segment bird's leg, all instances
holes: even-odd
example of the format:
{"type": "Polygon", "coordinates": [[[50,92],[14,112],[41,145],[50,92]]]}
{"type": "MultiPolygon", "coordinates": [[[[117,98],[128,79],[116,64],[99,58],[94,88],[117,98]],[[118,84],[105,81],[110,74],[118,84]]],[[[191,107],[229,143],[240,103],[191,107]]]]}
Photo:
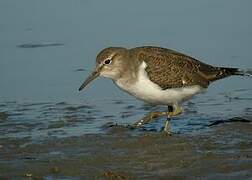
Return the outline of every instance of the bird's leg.
{"type": "Polygon", "coordinates": [[[148,123],[154,119],[159,117],[164,116],[168,113],[164,112],[151,112],[149,113],[145,116],[145,117],[138,121],[133,124],[132,126],[136,128],[143,126],[143,125],[148,123]]]}
{"type": "Polygon", "coordinates": [[[164,128],[164,132],[165,132],[169,135],[171,135],[170,127],[171,115],[173,112],[173,106],[168,106],[167,117],[164,128]]]}
{"type": "Polygon", "coordinates": [[[170,135],[171,135],[170,124],[172,115],[173,116],[174,116],[178,115],[182,113],[182,109],[181,107],[177,105],[172,105],[174,106],[168,106],[167,116],[167,120],[166,120],[164,128],[164,132],[165,132],[170,135]]]}
{"type": "Polygon", "coordinates": [[[174,106],[168,106],[168,116],[172,117],[170,116],[176,116],[182,113],[183,111],[182,107],[181,107],[177,104],[172,105],[174,106]]]}

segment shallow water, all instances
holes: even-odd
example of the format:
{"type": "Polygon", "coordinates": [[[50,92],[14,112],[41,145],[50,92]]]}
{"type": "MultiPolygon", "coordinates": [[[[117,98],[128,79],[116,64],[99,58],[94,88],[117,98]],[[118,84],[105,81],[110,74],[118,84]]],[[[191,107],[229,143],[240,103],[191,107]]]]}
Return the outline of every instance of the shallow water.
{"type": "MultiPolygon", "coordinates": [[[[116,124],[126,126],[129,124],[133,123],[149,112],[157,110],[164,110],[167,108],[160,106],[154,106],[154,107],[135,102],[134,100],[122,99],[115,100],[111,99],[98,100],[89,102],[72,103],[66,102],[33,102],[5,101],[0,103],[0,136],[3,138],[9,137],[24,138],[30,138],[34,141],[40,141],[48,138],[55,137],[80,136],[80,135],[94,133],[104,133],[104,128],[113,124],[116,124]]],[[[251,120],[252,108],[250,108],[252,90],[244,90],[242,91],[233,91],[228,94],[218,94],[213,97],[209,95],[203,95],[189,102],[184,105],[184,111],[183,115],[174,118],[172,122],[172,131],[176,133],[184,133],[207,128],[210,124],[221,120],[223,121],[228,120],[234,117],[239,117],[251,120]]],[[[165,118],[160,118],[150,124],[145,126],[145,129],[160,131],[165,121],[165,118]]]]}
{"type": "MultiPolygon", "coordinates": [[[[14,139],[20,140],[22,146],[29,144],[52,140],[56,138],[81,137],[87,134],[101,134],[105,136],[109,128],[115,124],[126,126],[138,120],[147,113],[154,110],[165,110],[165,107],[159,106],[154,107],[144,104],[118,89],[110,80],[101,78],[95,81],[84,92],[78,92],[78,88],[91,71],[94,66],[96,54],[103,48],[110,46],[132,47],[146,45],[153,45],[165,47],[177,50],[210,64],[221,66],[239,67],[244,69],[252,67],[251,53],[252,41],[251,1],[206,1],[194,0],[189,2],[175,1],[131,1],[120,2],[115,0],[103,1],[74,1],[60,0],[52,1],[48,0],[40,1],[25,0],[21,1],[0,0],[0,150],[2,142],[14,139]]],[[[197,133],[213,128],[209,125],[228,122],[235,117],[250,121],[252,116],[252,79],[243,77],[232,77],[217,82],[211,85],[206,93],[199,95],[190,101],[184,104],[184,114],[172,120],[172,131],[177,134],[197,133]]],[[[140,132],[147,130],[157,132],[162,129],[165,119],[161,118],[153,123],[145,126],[140,132]]],[[[137,135],[139,131],[132,131],[137,135]]]]}

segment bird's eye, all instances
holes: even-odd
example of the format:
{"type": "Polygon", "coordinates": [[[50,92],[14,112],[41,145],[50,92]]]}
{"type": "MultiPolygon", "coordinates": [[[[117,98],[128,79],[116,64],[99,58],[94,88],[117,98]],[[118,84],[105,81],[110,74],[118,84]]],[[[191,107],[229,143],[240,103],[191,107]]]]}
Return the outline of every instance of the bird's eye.
{"type": "Polygon", "coordinates": [[[104,61],[104,64],[108,65],[109,64],[113,61],[110,59],[108,59],[104,61]]]}

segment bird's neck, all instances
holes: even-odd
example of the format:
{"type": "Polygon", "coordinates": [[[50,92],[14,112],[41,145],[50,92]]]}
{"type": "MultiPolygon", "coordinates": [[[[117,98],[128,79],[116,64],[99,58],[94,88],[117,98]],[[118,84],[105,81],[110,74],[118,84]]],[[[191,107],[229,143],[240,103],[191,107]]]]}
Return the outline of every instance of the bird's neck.
{"type": "Polygon", "coordinates": [[[120,87],[120,88],[125,89],[126,89],[133,85],[137,82],[138,78],[138,74],[139,70],[138,66],[131,65],[129,66],[128,66],[118,79],[114,80],[114,83],[120,87]]]}

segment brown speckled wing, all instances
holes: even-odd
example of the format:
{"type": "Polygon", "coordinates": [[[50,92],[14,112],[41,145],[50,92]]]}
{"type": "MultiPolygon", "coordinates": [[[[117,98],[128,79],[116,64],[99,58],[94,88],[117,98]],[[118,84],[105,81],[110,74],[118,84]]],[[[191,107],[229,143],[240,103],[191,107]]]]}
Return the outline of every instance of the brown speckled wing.
{"type": "Polygon", "coordinates": [[[140,62],[144,61],[147,64],[146,71],[151,81],[157,84],[163,89],[174,88],[178,88],[196,85],[206,88],[209,84],[216,76],[216,75],[220,73],[220,68],[214,67],[210,65],[201,62],[193,58],[172,50],[156,47],[142,47],[138,48],[132,49],[136,54],[137,57],[140,62]]]}

